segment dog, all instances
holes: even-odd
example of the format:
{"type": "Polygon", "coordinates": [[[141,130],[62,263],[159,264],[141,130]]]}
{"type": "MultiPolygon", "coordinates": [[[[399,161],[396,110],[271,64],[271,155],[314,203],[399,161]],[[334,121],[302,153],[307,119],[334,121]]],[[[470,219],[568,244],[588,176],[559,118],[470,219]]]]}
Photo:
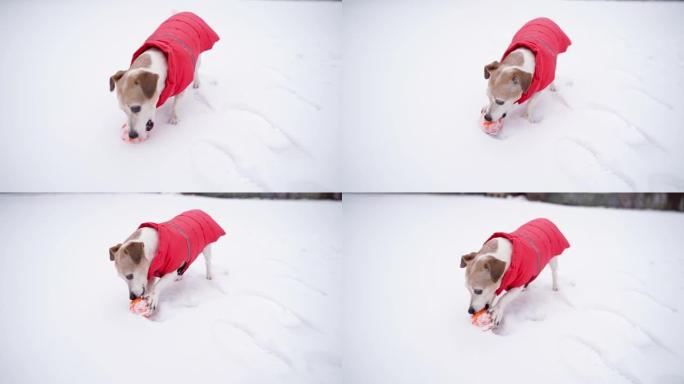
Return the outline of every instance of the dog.
{"type": "Polygon", "coordinates": [[[118,71],[109,78],[110,92],[117,90],[117,97],[119,106],[127,116],[127,121],[122,130],[122,139],[131,142],[144,141],[155,125],[156,110],[166,102],[170,97],[174,97],[169,120],[169,124],[177,124],[178,120],[176,106],[186,88],[192,83],[194,88],[198,88],[200,83],[197,73],[200,62],[200,54],[212,48],[219,39],[218,35],[198,16],[190,12],[182,12],[172,16],[161,24],[157,29],[133,55],[129,69],[118,71]]]}
{"type": "Polygon", "coordinates": [[[141,224],[123,243],[119,243],[109,248],[110,261],[114,261],[118,275],[127,283],[130,301],[143,296],[146,300],[153,312],[157,309],[160,294],[172,281],[181,279],[183,274],[201,253],[204,255],[206,268],[206,279],[213,280],[211,244],[226,233],[207,213],[200,210],[191,210],[182,213],[171,220],[161,223],[146,222],[141,224]]]}
{"type": "Polygon", "coordinates": [[[528,102],[524,115],[530,122],[535,123],[541,120],[533,114],[533,108],[541,91],[548,89],[555,92],[556,88],[553,82],[555,78],[556,58],[560,53],[564,53],[571,44],[571,41],[559,26],[548,18],[537,18],[526,23],[515,35],[509,46],[501,58],[501,62],[494,61],[484,66],[484,78],[488,80],[487,95],[489,102],[481,111],[484,115],[484,119],[488,122],[500,122],[512,108],[516,104],[528,102]]]}
{"type": "Polygon", "coordinates": [[[526,223],[512,233],[497,232],[490,236],[478,252],[472,252],[461,257],[460,267],[465,269],[465,284],[470,294],[469,315],[484,309],[489,311],[495,328],[500,325],[506,308],[539,274],[548,263],[552,272],[552,287],[555,292],[559,289],[557,273],[558,263],[557,257],[570,246],[566,238],[549,219],[539,218],[526,223]],[[493,301],[498,297],[497,303],[493,301]]]}

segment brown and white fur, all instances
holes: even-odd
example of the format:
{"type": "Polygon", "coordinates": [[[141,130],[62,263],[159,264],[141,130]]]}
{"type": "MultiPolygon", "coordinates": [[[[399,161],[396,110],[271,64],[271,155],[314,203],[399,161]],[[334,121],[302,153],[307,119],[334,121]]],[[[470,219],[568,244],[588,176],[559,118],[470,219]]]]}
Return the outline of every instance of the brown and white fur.
{"type": "MultiPolygon", "coordinates": [[[[141,296],[146,299],[150,308],[155,311],[159,302],[159,294],[173,281],[181,280],[182,276],[176,272],[170,273],[159,278],[147,279],[148,271],[151,263],[156,254],[159,240],[158,232],[154,228],[144,227],[138,229],[123,242],[109,248],[110,261],[114,261],[118,275],[127,283],[130,301],[141,296]]],[[[206,279],[212,280],[213,276],[211,260],[211,244],[208,244],[202,252],[205,258],[206,272],[206,279]]]]}
{"type": "MultiPolygon", "coordinates": [[[[502,278],[508,269],[511,259],[513,248],[511,242],[504,238],[495,238],[486,242],[478,252],[472,252],[462,257],[460,267],[465,269],[466,281],[465,285],[471,296],[468,313],[472,314],[483,309],[487,309],[495,326],[499,326],[503,318],[505,308],[520,295],[526,286],[511,289],[502,294],[495,304],[496,292],[501,284],[502,278]]],[[[548,261],[552,272],[552,286],[554,291],[558,291],[557,269],[558,265],[557,256],[548,261]]]]}
{"type": "MultiPolygon", "coordinates": [[[[128,119],[128,139],[142,141],[148,137],[149,132],[155,125],[156,106],[160,95],[164,88],[168,69],[166,57],[161,51],[155,48],[150,48],[142,53],[131,65],[128,70],[120,70],[110,77],[110,92],[116,89],[119,106],[126,114],[128,119]]],[[[168,122],[175,125],[178,121],[176,107],[185,90],[174,97],[170,117],[168,122]]],[[[198,58],[194,73],[193,88],[198,88],[200,84],[197,73],[200,63],[200,58],[198,58]]]]}
{"type": "MultiPolygon", "coordinates": [[[[516,102],[529,87],[533,79],[535,68],[535,54],[527,48],[519,48],[512,51],[501,63],[495,61],[484,66],[484,77],[488,80],[487,95],[490,103],[482,109],[485,121],[498,121],[506,116],[516,102]]],[[[527,103],[524,115],[530,122],[535,123],[541,120],[533,114],[533,109],[541,92],[537,92],[531,96],[527,103]]],[[[555,92],[555,87],[552,83],[547,89],[555,92]]]]}

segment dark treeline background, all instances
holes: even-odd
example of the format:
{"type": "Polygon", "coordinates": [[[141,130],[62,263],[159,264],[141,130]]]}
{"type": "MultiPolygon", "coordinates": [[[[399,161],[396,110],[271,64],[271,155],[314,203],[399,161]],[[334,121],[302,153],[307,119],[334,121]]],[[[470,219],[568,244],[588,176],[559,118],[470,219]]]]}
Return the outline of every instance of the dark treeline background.
{"type": "MultiPolygon", "coordinates": [[[[684,193],[477,193],[476,195],[505,198],[511,196],[520,196],[532,201],[536,201],[575,206],[596,206],[616,208],[635,209],[667,210],[684,212],[684,193]]],[[[223,198],[246,199],[298,200],[328,200],[339,201],[343,200],[343,193],[185,193],[189,195],[194,195],[223,198]]],[[[452,195],[470,195],[457,193],[452,195]]]]}
{"type": "Polygon", "coordinates": [[[211,197],[243,199],[261,199],[284,200],[332,200],[339,201],[343,198],[341,193],[185,193],[185,194],[211,197]]]}
{"type": "Polygon", "coordinates": [[[500,197],[513,196],[523,196],[532,201],[539,201],[557,204],[579,206],[597,206],[617,208],[637,209],[668,210],[684,212],[684,193],[488,193],[484,195],[500,197]]]}

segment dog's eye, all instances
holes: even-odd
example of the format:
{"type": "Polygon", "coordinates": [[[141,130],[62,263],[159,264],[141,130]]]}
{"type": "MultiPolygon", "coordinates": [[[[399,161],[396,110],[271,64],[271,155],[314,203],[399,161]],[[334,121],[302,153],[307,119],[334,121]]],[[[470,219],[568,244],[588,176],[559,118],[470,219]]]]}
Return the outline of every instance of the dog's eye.
{"type": "Polygon", "coordinates": [[[130,108],[133,113],[137,113],[140,112],[141,108],[142,107],[137,105],[135,106],[131,106],[130,108]]]}
{"type": "Polygon", "coordinates": [[[127,278],[125,279],[132,280],[133,278],[133,274],[129,274],[125,276],[127,278]]]}
{"type": "Polygon", "coordinates": [[[507,114],[505,112],[502,116],[502,118],[505,118],[507,114]]]}
{"type": "Polygon", "coordinates": [[[475,289],[473,290],[475,294],[480,295],[482,293],[482,289],[475,289]]]}
{"type": "Polygon", "coordinates": [[[495,100],[496,104],[501,105],[505,104],[504,103],[504,102],[503,100],[499,100],[497,99],[495,100]]]}

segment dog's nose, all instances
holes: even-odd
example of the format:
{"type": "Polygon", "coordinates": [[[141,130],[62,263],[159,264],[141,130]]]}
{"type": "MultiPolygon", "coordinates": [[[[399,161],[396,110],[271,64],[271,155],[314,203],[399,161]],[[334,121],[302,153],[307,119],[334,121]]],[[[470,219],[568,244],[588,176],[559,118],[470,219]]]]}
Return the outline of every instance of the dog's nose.
{"type": "Polygon", "coordinates": [[[146,130],[148,131],[152,130],[154,126],[154,122],[152,120],[148,120],[146,124],[146,130]]]}
{"type": "Polygon", "coordinates": [[[128,135],[130,139],[134,139],[138,137],[139,136],[137,132],[133,130],[129,130],[129,131],[128,135]]]}
{"type": "Polygon", "coordinates": [[[474,314],[475,312],[474,308],[473,307],[469,307],[468,309],[468,313],[470,314],[474,314]]]}
{"type": "Polygon", "coordinates": [[[492,120],[492,118],[490,114],[485,114],[484,117],[485,120],[489,122],[493,121],[492,120]]]}
{"type": "Polygon", "coordinates": [[[130,292],[129,295],[130,300],[133,300],[137,298],[137,297],[134,293],[130,292]]]}

